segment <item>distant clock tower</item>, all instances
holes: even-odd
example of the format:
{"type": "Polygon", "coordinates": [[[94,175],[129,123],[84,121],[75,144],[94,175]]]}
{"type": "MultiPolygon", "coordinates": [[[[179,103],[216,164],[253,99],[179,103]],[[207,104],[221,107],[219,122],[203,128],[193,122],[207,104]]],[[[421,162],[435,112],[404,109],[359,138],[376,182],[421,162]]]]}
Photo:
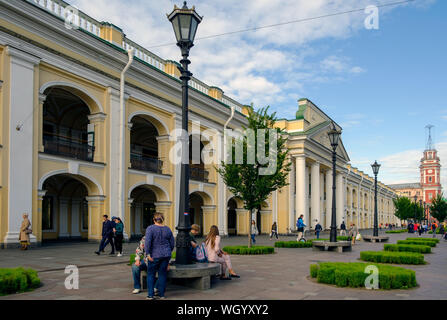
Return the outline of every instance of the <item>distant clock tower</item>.
{"type": "Polygon", "coordinates": [[[431,135],[431,130],[433,127],[432,125],[428,125],[429,133],[426,150],[425,149],[423,157],[421,160],[420,170],[421,176],[421,186],[423,194],[423,200],[427,203],[431,203],[434,198],[439,194],[441,194],[442,187],[441,186],[440,173],[441,167],[440,160],[437,154],[437,150],[433,146],[431,135]]]}

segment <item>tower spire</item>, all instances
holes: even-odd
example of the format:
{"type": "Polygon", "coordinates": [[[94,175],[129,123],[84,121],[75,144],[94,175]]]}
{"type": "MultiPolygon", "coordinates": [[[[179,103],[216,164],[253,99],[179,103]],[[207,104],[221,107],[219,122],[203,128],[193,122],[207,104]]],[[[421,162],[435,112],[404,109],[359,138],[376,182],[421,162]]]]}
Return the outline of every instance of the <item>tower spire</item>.
{"type": "Polygon", "coordinates": [[[428,129],[428,137],[427,141],[426,150],[432,150],[433,148],[433,143],[431,133],[431,129],[435,126],[430,124],[425,127],[426,128],[428,129]]]}

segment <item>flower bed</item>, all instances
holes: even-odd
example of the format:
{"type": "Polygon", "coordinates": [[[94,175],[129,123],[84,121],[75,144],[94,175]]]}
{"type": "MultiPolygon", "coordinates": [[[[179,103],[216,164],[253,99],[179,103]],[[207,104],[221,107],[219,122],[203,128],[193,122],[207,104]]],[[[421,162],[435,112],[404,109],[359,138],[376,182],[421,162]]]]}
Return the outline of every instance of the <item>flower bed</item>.
{"type": "Polygon", "coordinates": [[[381,251],[361,251],[360,254],[360,260],[381,263],[407,264],[417,264],[415,265],[425,264],[424,257],[422,254],[413,252],[403,252],[381,251]]]}
{"type": "Polygon", "coordinates": [[[266,246],[251,246],[253,247],[249,248],[246,246],[227,246],[222,249],[222,250],[229,254],[248,255],[270,254],[274,254],[274,247],[266,246]]]}
{"type": "Polygon", "coordinates": [[[408,252],[427,253],[431,253],[431,248],[430,246],[420,245],[411,245],[391,244],[385,244],[384,247],[384,251],[403,252],[408,252]]]}
{"type": "Polygon", "coordinates": [[[412,240],[399,240],[398,239],[397,244],[412,245],[424,245],[432,247],[436,247],[436,242],[434,241],[430,241],[412,240]]]}
{"type": "Polygon", "coordinates": [[[36,288],[40,285],[40,280],[38,276],[36,271],[32,269],[14,268],[7,268],[3,269],[0,269],[0,295],[4,295],[16,293],[24,292],[32,290],[36,288]]]}
{"type": "Polygon", "coordinates": [[[400,229],[398,230],[389,230],[385,232],[388,234],[403,233],[405,233],[409,231],[406,229],[400,229]]]}
{"type": "MultiPolygon", "coordinates": [[[[319,283],[333,284],[339,287],[351,287],[356,288],[361,287],[365,287],[365,280],[371,273],[365,273],[366,268],[372,264],[351,262],[349,263],[339,262],[322,262],[322,263],[310,265],[310,274],[312,278],[316,278],[319,283]]],[[[417,286],[415,271],[399,267],[378,264],[374,264],[379,270],[379,280],[378,284],[380,289],[407,289],[417,286]]]]}

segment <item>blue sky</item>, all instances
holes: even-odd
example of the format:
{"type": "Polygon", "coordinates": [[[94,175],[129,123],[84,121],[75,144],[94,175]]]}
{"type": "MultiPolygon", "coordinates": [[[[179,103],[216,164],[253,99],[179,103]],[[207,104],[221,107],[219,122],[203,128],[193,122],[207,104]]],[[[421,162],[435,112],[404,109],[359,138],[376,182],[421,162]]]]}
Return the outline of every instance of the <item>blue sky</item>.
{"type": "MultiPolygon", "coordinates": [[[[447,65],[446,60],[447,0],[417,0],[411,3],[379,9],[379,30],[367,30],[363,24],[367,14],[359,12],[273,28],[197,41],[191,52],[192,70],[196,77],[208,84],[221,87],[226,94],[245,104],[252,102],[259,107],[268,105],[282,117],[292,119],[297,109],[297,99],[304,97],[309,98],[344,128],[342,139],[350,156],[352,165],[371,174],[370,164],[376,159],[383,164],[380,175],[385,183],[418,182],[418,163],[425,145],[425,124],[435,124],[434,138],[443,163],[447,163],[447,65]]],[[[371,5],[386,4],[397,0],[225,0],[189,1],[204,18],[198,30],[197,38],[231,31],[362,8],[371,5]]],[[[174,42],[172,27],[164,15],[171,11],[174,3],[181,4],[170,0],[145,1],[99,0],[74,0],[68,1],[94,18],[111,22],[121,27],[128,37],[166,59],[179,60],[179,50],[175,45],[160,47],[154,46],[174,42]]],[[[447,172],[444,168],[442,176],[444,185],[447,185],[447,172]]]]}

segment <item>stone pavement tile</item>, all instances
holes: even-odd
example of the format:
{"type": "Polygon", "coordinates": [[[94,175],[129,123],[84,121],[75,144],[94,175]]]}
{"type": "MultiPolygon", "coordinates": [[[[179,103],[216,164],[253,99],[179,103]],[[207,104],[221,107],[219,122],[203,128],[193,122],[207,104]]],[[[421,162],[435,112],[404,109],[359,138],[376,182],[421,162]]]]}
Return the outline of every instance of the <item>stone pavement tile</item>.
{"type": "Polygon", "coordinates": [[[78,295],[68,295],[66,296],[61,297],[54,299],[57,300],[83,300],[86,298],[78,295]]]}

